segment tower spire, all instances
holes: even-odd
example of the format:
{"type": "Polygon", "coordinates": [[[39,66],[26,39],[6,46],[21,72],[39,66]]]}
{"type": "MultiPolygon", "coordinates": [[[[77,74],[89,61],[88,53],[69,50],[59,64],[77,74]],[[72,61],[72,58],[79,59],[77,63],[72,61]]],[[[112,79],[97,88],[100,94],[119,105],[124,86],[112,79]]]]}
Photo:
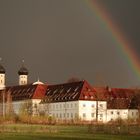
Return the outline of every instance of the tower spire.
{"type": "Polygon", "coordinates": [[[25,61],[26,60],[22,59],[22,67],[24,67],[25,61]]]}
{"type": "Polygon", "coordinates": [[[40,82],[39,75],[37,81],[40,82]]]}

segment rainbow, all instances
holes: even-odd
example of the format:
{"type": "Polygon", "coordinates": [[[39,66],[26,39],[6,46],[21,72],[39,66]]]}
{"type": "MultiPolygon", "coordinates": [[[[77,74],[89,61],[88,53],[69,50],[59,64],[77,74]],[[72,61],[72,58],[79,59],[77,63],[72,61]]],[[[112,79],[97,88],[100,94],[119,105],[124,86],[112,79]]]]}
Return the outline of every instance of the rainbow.
{"type": "Polygon", "coordinates": [[[111,18],[103,6],[98,3],[97,0],[85,0],[86,3],[90,9],[90,11],[95,13],[97,17],[100,21],[100,22],[104,24],[104,25],[111,34],[112,37],[115,42],[116,42],[119,49],[122,54],[125,58],[128,64],[134,73],[136,74],[137,78],[139,78],[140,80],[140,64],[139,59],[135,51],[133,50],[131,45],[130,42],[127,41],[117,26],[113,23],[113,19],[111,19],[111,18]]]}

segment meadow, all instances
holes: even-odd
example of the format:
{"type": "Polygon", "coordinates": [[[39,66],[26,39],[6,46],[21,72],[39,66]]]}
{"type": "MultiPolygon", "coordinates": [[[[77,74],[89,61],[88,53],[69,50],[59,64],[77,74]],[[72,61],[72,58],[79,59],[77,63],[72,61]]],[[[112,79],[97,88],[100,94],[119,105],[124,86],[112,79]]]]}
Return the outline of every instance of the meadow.
{"type": "Polygon", "coordinates": [[[73,126],[69,125],[66,126],[62,125],[44,125],[18,124],[14,124],[9,125],[0,125],[0,140],[38,140],[42,140],[46,139],[51,140],[139,140],[140,138],[140,136],[136,135],[124,135],[126,134],[120,135],[122,134],[115,135],[94,133],[90,133],[88,130],[88,126],[84,125],[78,125],[73,126]]]}

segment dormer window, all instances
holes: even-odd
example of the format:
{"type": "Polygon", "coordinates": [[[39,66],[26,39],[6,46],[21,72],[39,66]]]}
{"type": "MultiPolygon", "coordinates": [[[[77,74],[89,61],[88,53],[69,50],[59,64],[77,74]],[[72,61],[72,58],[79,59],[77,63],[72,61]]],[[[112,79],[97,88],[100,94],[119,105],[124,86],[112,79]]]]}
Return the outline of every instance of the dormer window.
{"type": "Polygon", "coordinates": [[[55,89],[53,93],[55,94],[56,93],[58,89],[56,89],[56,91],[55,89]]]}
{"type": "Polygon", "coordinates": [[[87,96],[83,97],[86,99],[89,97],[87,96]]]}
{"type": "Polygon", "coordinates": [[[67,93],[70,92],[71,88],[70,87],[67,91],[67,93]]]}
{"type": "Polygon", "coordinates": [[[61,94],[64,90],[64,89],[63,87],[60,91],[61,94]]]}
{"type": "Polygon", "coordinates": [[[88,89],[89,93],[91,90],[92,89],[88,89]]]}
{"type": "Polygon", "coordinates": [[[77,91],[79,87],[77,87],[74,91],[76,92],[77,91]]]}
{"type": "Polygon", "coordinates": [[[92,99],[93,99],[93,96],[89,97],[92,99]]]}
{"type": "Polygon", "coordinates": [[[48,90],[47,94],[50,95],[48,94],[52,91],[50,90],[48,90]]]}

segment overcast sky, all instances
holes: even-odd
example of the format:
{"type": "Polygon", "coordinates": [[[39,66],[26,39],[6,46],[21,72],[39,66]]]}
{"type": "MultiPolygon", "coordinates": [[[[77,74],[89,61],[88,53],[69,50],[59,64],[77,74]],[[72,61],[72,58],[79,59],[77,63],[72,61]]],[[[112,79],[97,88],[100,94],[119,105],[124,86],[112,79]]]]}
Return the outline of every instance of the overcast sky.
{"type": "MultiPolygon", "coordinates": [[[[13,85],[18,84],[18,76],[17,72],[21,65],[23,59],[25,60],[25,64],[29,71],[29,82],[33,82],[40,78],[41,81],[47,83],[61,83],[66,82],[69,78],[74,77],[87,80],[92,85],[108,85],[114,87],[131,87],[140,86],[140,80],[128,65],[125,58],[119,53],[116,43],[112,40],[112,36],[109,30],[102,26],[102,24],[98,19],[95,12],[90,10],[88,4],[83,0],[0,0],[0,57],[2,57],[2,64],[6,70],[6,85],[13,85]]],[[[98,0],[97,2],[101,5],[108,11],[116,25],[122,32],[123,36],[131,42],[132,46],[139,56],[140,50],[140,27],[139,29],[140,21],[140,7],[139,9],[140,1],[138,0],[98,0]]]]}

